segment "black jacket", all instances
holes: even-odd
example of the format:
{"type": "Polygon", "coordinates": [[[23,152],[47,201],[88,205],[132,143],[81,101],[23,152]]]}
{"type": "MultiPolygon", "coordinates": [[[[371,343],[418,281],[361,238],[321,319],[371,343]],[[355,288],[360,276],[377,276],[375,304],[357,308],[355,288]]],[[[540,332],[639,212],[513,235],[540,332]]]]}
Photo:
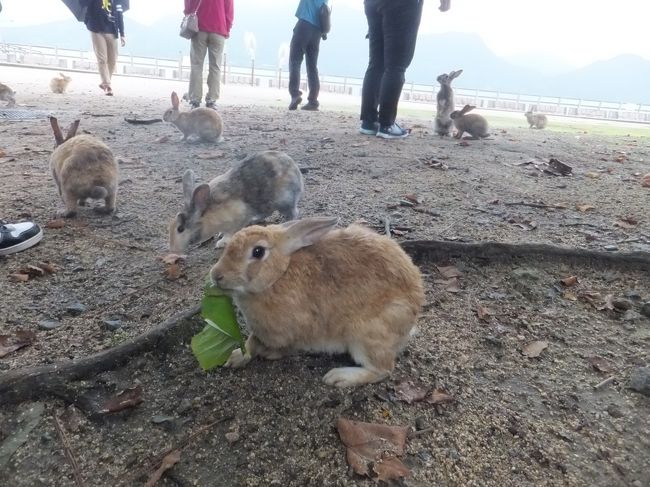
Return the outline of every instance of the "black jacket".
{"type": "Polygon", "coordinates": [[[107,33],[112,34],[116,37],[120,36],[124,36],[123,8],[121,0],[80,0],[81,5],[87,7],[87,11],[85,19],[85,23],[89,31],[97,33],[107,33]]]}

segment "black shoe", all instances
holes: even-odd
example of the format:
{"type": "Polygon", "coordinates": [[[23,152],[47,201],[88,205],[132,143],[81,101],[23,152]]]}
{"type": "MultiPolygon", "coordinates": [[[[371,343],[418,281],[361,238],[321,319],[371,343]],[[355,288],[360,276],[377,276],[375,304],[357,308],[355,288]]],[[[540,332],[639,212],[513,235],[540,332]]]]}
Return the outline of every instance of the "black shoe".
{"type": "Polygon", "coordinates": [[[216,106],[215,101],[207,101],[206,103],[206,107],[212,109],[216,110],[216,106]]]}
{"type": "Polygon", "coordinates": [[[191,109],[195,109],[200,107],[200,103],[196,101],[191,101],[190,103],[190,107],[191,109]]]}
{"type": "Polygon", "coordinates": [[[362,121],[359,131],[360,134],[367,135],[376,136],[378,131],[380,127],[378,122],[370,123],[371,122],[362,121]]]}
{"type": "Polygon", "coordinates": [[[293,97],[290,104],[288,108],[290,110],[296,110],[298,106],[302,103],[302,98],[299,96],[295,97],[293,97]]]}
{"type": "Polygon", "coordinates": [[[389,126],[382,126],[375,136],[387,139],[393,139],[404,138],[408,136],[411,130],[406,130],[400,127],[397,123],[393,123],[393,125],[389,126]]]}
{"type": "Polygon", "coordinates": [[[311,111],[319,111],[319,105],[318,103],[308,102],[308,103],[302,106],[301,108],[302,110],[311,111]]]}
{"type": "Polygon", "coordinates": [[[8,224],[0,226],[0,255],[7,255],[19,252],[27,249],[37,244],[42,239],[43,231],[38,225],[31,222],[23,222],[15,224],[8,224]]]}

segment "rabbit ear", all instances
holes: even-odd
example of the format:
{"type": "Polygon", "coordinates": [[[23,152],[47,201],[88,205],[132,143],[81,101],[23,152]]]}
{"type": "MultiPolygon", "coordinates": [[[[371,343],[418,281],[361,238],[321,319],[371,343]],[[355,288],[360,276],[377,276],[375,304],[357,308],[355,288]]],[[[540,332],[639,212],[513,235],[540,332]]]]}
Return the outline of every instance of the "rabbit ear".
{"type": "Polygon", "coordinates": [[[463,70],[461,69],[457,71],[452,71],[450,74],[450,78],[453,79],[457,78],[461,73],[462,75],[463,70]]]}
{"type": "Polygon", "coordinates": [[[460,112],[460,115],[463,115],[469,112],[475,108],[476,108],[475,106],[467,105],[466,104],[460,112]]]}
{"type": "Polygon", "coordinates": [[[173,108],[178,109],[179,107],[180,102],[178,96],[176,92],[172,92],[171,97],[172,104],[173,108]]]}
{"type": "Polygon", "coordinates": [[[182,180],[183,192],[183,196],[184,202],[187,208],[189,208],[191,204],[193,195],[193,191],[195,186],[195,175],[192,170],[188,169],[184,174],[182,180]]]}
{"type": "Polygon", "coordinates": [[[301,248],[312,245],[319,240],[336,226],[338,222],[338,218],[332,217],[317,217],[289,222],[282,225],[285,231],[286,240],[283,247],[286,254],[290,254],[301,248]]]}
{"type": "Polygon", "coordinates": [[[192,211],[201,214],[206,210],[210,202],[210,189],[209,185],[204,183],[195,187],[193,192],[190,206],[192,211]]]}
{"type": "Polygon", "coordinates": [[[75,136],[78,129],[80,122],[79,118],[72,123],[68,129],[66,137],[66,141],[70,139],[75,136]]]}
{"type": "Polygon", "coordinates": [[[61,145],[65,140],[60,129],[57,118],[50,115],[49,120],[52,128],[56,143],[57,146],[61,145]]]}

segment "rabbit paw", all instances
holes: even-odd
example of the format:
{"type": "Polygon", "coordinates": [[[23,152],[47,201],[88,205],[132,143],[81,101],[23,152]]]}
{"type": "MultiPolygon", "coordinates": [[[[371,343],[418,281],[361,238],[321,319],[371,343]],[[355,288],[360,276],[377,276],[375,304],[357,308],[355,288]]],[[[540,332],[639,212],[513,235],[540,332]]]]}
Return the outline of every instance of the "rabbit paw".
{"type": "Polygon", "coordinates": [[[351,387],[380,380],[384,375],[376,373],[361,367],[343,367],[330,370],[323,378],[323,380],[326,384],[338,387],[351,387]]]}
{"type": "Polygon", "coordinates": [[[243,354],[241,349],[235,349],[231,354],[227,361],[224,365],[224,367],[233,368],[241,368],[245,366],[252,358],[247,354],[243,354]]]}
{"type": "Polygon", "coordinates": [[[230,239],[230,236],[224,235],[223,235],[219,238],[215,244],[215,249],[219,249],[224,248],[230,239]]]}

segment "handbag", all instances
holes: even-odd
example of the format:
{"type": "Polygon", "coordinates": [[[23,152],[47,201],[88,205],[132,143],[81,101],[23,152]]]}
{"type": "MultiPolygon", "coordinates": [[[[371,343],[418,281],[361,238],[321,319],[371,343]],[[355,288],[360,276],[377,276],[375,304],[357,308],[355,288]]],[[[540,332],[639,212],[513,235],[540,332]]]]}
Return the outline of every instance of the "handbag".
{"type": "Polygon", "coordinates": [[[199,1],[194,11],[184,16],[180,28],[180,36],[187,39],[191,39],[199,32],[197,12],[201,4],[201,0],[199,1]]]}
{"type": "Polygon", "coordinates": [[[330,31],[331,27],[331,8],[325,3],[323,3],[320,8],[319,13],[319,17],[321,29],[321,36],[323,40],[327,40],[327,35],[330,31]]]}

